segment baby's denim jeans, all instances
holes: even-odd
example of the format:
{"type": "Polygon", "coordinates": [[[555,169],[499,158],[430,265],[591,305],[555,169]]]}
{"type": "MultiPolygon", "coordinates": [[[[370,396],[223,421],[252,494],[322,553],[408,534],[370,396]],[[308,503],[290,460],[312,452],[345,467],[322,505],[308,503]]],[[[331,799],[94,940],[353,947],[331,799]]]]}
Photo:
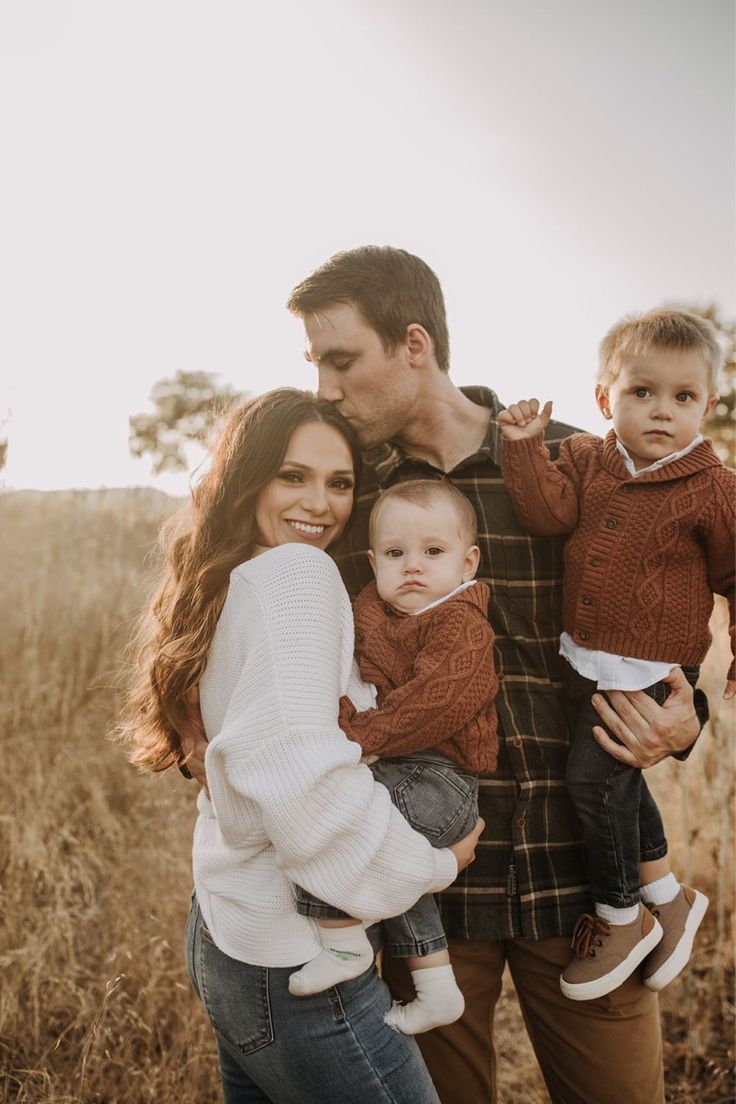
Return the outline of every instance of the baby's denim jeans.
{"type": "MultiPolygon", "coordinates": [[[[463,770],[447,757],[431,749],[405,757],[393,759],[380,759],[370,767],[376,779],[388,788],[393,802],[412,827],[426,837],[434,847],[446,847],[465,837],[475,826],[478,816],[478,776],[463,770]]],[[[447,942],[437,906],[432,895],[424,895],[407,913],[384,921],[384,940],[389,953],[396,958],[427,955],[446,948],[447,942]]],[[[347,914],[315,898],[297,886],[297,905],[299,913],[317,918],[335,919],[346,918],[347,914]]]]}

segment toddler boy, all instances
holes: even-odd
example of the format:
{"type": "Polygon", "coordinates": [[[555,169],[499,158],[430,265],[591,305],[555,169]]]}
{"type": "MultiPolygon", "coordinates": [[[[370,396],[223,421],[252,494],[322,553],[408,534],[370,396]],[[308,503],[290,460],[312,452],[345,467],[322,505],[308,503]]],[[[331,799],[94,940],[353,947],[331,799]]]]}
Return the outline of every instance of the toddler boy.
{"type": "MultiPolygon", "coordinates": [[[[564,994],[574,1000],[595,999],[618,987],[644,959],[643,980],[651,990],[661,990],[684,968],[709,900],[700,892],[679,884],[669,869],[663,823],[640,770],[627,766],[603,751],[591,733],[600,722],[590,695],[605,690],[645,691],[661,705],[667,695],[669,673],[679,665],[693,686],[710,640],[708,625],[715,592],[729,598],[732,653],[734,632],[734,515],[736,472],[726,468],[698,430],[716,401],[716,379],[722,355],[710,324],[687,312],[662,309],[621,321],[602,340],[596,397],[600,410],[614,425],[605,439],[579,433],[563,441],[558,461],[552,462],[542,440],[552,407],[549,401],[541,411],[537,399],[520,402],[499,415],[504,450],[503,473],[523,525],[537,535],[571,534],[565,549],[563,631],[561,642],[572,736],[566,781],[580,821],[596,915],[580,917],[572,940],[575,954],[559,980],[564,994]]],[[[736,692],[733,661],[723,697],[732,698],[736,692]]]]}
{"type": "MultiPolygon", "coordinates": [[[[474,510],[465,497],[446,480],[415,480],[390,487],[377,501],[370,518],[368,555],[376,578],[355,600],[356,653],[362,677],[377,686],[378,708],[358,713],[348,698],[341,699],[339,722],[348,736],[360,744],[376,778],[390,789],[392,800],[412,826],[439,848],[455,843],[470,832],[478,819],[477,773],[495,769],[497,754],[495,699],[498,684],[493,663],[493,634],[487,619],[488,587],[473,579],[479,563],[474,510]]],[[[406,914],[384,922],[386,942],[392,956],[407,958],[418,996],[408,1005],[394,1004],[385,1020],[403,1033],[415,1034],[453,1021],[463,1014],[464,1000],[454,978],[440,916],[433,897],[427,895],[406,914]]],[[[290,977],[289,989],[298,996],[318,992],[362,973],[372,964],[373,952],[361,923],[298,890],[300,913],[317,917],[324,951],[290,977]]]]}

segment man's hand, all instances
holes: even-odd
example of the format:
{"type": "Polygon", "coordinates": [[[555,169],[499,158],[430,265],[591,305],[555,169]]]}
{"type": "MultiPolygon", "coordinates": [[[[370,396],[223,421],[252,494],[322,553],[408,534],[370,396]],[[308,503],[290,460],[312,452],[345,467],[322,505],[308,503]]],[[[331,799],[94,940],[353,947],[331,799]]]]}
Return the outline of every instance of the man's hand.
{"type": "Polygon", "coordinates": [[[202,720],[199,703],[199,691],[196,685],[186,695],[188,722],[187,729],[179,733],[184,761],[192,776],[199,784],[203,786],[209,798],[207,786],[204,760],[208,744],[202,720]]]}
{"type": "Polygon", "coordinates": [[[475,850],[478,840],[486,825],[484,820],[479,817],[473,830],[464,838],[449,847],[455,856],[458,867],[458,873],[470,864],[475,859],[475,850]]]}
{"type": "Polygon", "coordinates": [[[512,440],[529,439],[544,432],[550,420],[552,409],[552,402],[548,401],[540,412],[540,403],[535,397],[512,405],[499,413],[498,420],[503,436],[507,439],[512,440]]]}
{"type": "Polygon", "coordinates": [[[670,685],[671,691],[662,707],[644,692],[606,691],[606,696],[599,693],[593,695],[592,702],[601,719],[623,744],[618,744],[601,728],[595,725],[593,733],[600,746],[616,759],[627,765],[643,769],[652,766],[671,755],[684,751],[694,743],[700,731],[700,723],[693,705],[693,689],[678,666],[663,680],[670,685]]]}

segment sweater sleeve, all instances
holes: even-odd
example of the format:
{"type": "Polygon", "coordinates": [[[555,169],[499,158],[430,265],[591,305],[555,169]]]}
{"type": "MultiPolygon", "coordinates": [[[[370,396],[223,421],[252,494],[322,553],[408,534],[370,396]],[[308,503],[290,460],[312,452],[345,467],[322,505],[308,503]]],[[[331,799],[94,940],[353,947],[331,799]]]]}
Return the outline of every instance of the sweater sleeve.
{"type": "Polygon", "coordinates": [[[542,536],[553,536],[573,532],[578,521],[578,505],[581,488],[580,474],[574,461],[573,448],[575,437],[562,440],[558,460],[552,460],[543,439],[543,434],[532,438],[513,441],[503,438],[502,471],[504,480],[513,500],[521,524],[531,533],[542,536]]]}
{"type": "Polygon", "coordinates": [[[248,616],[250,646],[222,728],[207,754],[217,759],[210,785],[216,815],[236,833],[233,844],[238,845],[236,816],[246,826],[255,820],[275,851],[276,862],[289,878],[315,895],[369,922],[407,910],[423,894],[445,888],[458,874],[454,855],[448,849],[435,849],[405,821],[391,803],[387,789],[375,782],[369,769],[359,763],[360,750],[346,739],[337,722],[339,697],[346,689],[352,657],[353,628],[349,602],[333,561],[311,549],[299,549],[307,555],[292,555],[301,571],[297,580],[276,571],[243,584],[249,589],[243,613],[248,616]]]}
{"type": "Polygon", "coordinates": [[[341,703],[340,723],[350,738],[360,744],[364,752],[390,756],[400,756],[427,749],[445,741],[466,725],[496,697],[498,685],[493,659],[493,634],[486,617],[479,608],[463,602],[448,602],[438,607],[433,613],[422,649],[415,658],[412,679],[385,695],[379,708],[354,713],[349,702],[341,703]]]}
{"type": "Polygon", "coordinates": [[[706,544],[709,583],[713,592],[722,595],[727,599],[729,608],[729,630],[731,650],[731,661],[727,677],[730,681],[736,679],[736,664],[734,660],[736,653],[736,615],[734,547],[736,539],[735,507],[736,497],[736,473],[725,468],[721,478],[714,480],[714,493],[712,505],[712,522],[706,544]]]}

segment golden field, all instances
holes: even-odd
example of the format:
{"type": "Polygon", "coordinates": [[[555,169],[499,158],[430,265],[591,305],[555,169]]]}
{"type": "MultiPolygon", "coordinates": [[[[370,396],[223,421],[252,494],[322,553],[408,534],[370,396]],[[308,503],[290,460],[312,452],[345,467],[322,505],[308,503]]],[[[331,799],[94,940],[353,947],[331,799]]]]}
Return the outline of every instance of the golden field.
{"type": "MultiPolygon", "coordinates": [[[[4,794],[0,811],[0,1102],[209,1104],[220,1099],[213,1044],[205,1018],[186,978],[181,946],[191,884],[190,847],[196,789],[174,772],[155,778],[138,776],[108,735],[120,705],[119,675],[122,651],[150,584],[156,530],[173,501],[153,491],[110,491],[0,494],[0,582],[3,616],[0,637],[0,724],[4,794]]],[[[702,680],[716,715],[685,766],[669,761],[648,774],[664,812],[677,872],[709,893],[712,901],[689,973],[675,981],[662,996],[669,1101],[673,1104],[724,1104],[733,1100],[733,821],[734,769],[733,712],[718,705],[726,668],[723,609],[715,617],[720,641],[708,657],[702,680]]],[[[509,986],[500,1011],[501,1100],[508,1104],[540,1104],[547,1100],[509,986]]]]}

